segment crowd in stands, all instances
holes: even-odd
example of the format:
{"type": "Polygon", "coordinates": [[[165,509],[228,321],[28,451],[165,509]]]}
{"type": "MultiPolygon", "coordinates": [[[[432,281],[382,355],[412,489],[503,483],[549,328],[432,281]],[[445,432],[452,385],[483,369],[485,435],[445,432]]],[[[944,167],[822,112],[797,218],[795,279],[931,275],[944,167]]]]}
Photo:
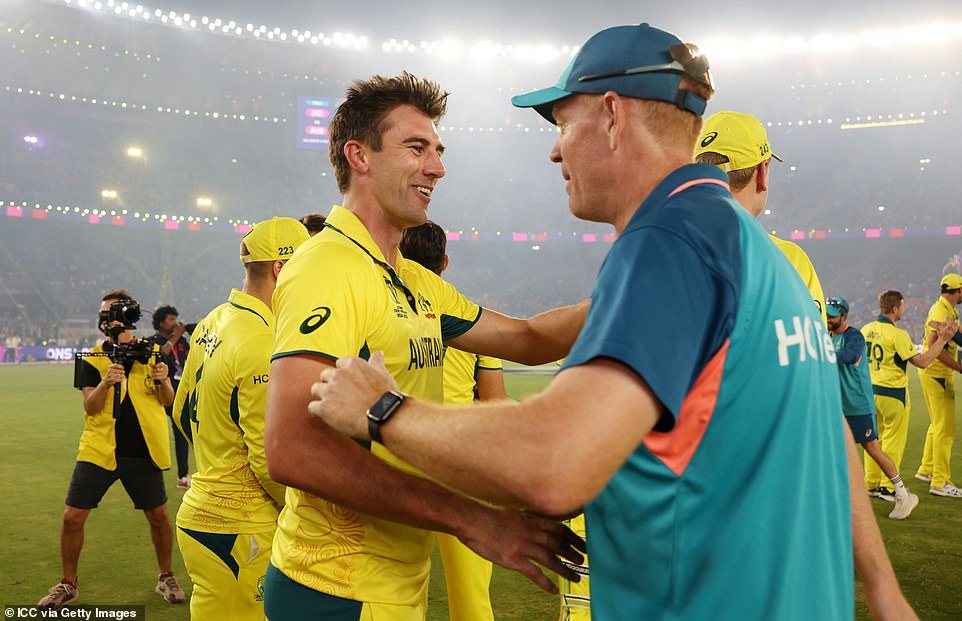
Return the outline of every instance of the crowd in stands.
{"type": "MultiPolygon", "coordinates": [[[[132,292],[144,311],[140,333],[150,333],[149,313],[160,304],[176,305],[184,322],[196,321],[225,299],[230,287],[240,287],[244,273],[237,258],[241,236],[229,230],[171,231],[145,226],[114,226],[105,223],[89,224],[75,217],[52,217],[44,222],[21,217],[0,219],[0,252],[8,261],[0,276],[0,345],[9,337],[19,337],[21,345],[64,342],[63,333],[70,339],[96,340],[95,319],[100,296],[116,286],[132,292]],[[87,333],[64,329],[65,324],[82,325],[87,321],[87,333]]],[[[566,238],[535,242],[453,240],[447,247],[452,260],[445,277],[483,306],[516,316],[528,316],[556,306],[573,303],[590,295],[597,271],[611,243],[588,243],[566,238]]],[[[953,269],[950,260],[960,252],[960,239],[945,236],[890,239],[831,239],[802,242],[820,275],[825,295],[845,297],[851,304],[850,323],[860,326],[876,318],[878,294],[887,289],[898,289],[906,296],[908,311],[901,324],[918,343],[922,337],[922,326],[929,307],[938,295],[938,284],[944,269],[953,269]]]]}

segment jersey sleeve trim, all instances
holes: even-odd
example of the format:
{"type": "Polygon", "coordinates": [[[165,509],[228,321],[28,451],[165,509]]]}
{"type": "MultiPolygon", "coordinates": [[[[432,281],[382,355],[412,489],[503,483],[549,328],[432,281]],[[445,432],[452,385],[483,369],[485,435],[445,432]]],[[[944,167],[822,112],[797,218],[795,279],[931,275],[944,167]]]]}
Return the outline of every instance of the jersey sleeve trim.
{"type": "Polygon", "coordinates": [[[473,320],[466,319],[443,314],[440,319],[442,338],[444,340],[455,338],[464,334],[470,330],[477,322],[482,314],[483,308],[479,307],[477,314],[473,320]]]}
{"type": "Polygon", "coordinates": [[[308,355],[320,357],[336,362],[337,357],[326,353],[312,350],[291,350],[293,351],[279,352],[272,355],[271,361],[286,357],[300,355],[308,355]]]}

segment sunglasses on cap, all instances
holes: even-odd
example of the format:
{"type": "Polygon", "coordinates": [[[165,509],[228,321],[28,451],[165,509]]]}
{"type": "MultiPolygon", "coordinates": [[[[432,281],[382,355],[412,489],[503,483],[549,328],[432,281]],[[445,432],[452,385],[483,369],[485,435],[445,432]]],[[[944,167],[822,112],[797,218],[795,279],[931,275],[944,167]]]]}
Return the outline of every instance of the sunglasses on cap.
{"type": "Polygon", "coordinates": [[[618,71],[587,75],[578,78],[578,82],[586,82],[615,77],[662,71],[680,71],[698,83],[713,90],[714,84],[707,57],[701,53],[696,45],[689,43],[671,45],[668,50],[673,62],[654,65],[636,67],[618,71]]]}

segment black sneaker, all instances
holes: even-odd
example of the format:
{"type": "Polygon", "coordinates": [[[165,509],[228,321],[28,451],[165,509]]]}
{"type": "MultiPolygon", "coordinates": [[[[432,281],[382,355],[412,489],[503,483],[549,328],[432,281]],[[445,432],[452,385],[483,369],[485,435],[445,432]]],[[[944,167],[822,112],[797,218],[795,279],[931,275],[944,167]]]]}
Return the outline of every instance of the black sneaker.
{"type": "Polygon", "coordinates": [[[896,498],[894,491],[891,491],[883,487],[881,487],[876,490],[877,492],[877,498],[885,501],[894,503],[896,498]]]}

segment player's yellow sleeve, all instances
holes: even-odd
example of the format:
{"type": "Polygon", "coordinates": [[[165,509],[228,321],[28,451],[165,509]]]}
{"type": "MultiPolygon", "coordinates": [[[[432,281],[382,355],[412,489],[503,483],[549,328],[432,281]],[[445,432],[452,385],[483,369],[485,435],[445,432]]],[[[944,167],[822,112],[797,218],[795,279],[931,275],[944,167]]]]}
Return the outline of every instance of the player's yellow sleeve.
{"type": "MultiPolygon", "coordinates": [[[[355,254],[333,251],[326,254],[315,249],[300,261],[291,259],[280,274],[273,298],[273,308],[282,310],[275,318],[275,337],[273,349],[273,358],[297,354],[314,354],[334,361],[338,358],[366,354],[364,336],[370,332],[370,320],[378,311],[383,315],[394,310],[374,303],[376,297],[367,295],[366,287],[359,290],[352,286],[352,279],[358,284],[367,284],[356,275],[365,273],[370,279],[372,267],[355,254]],[[317,273],[323,273],[323,284],[316,283],[317,273]]],[[[303,255],[310,250],[308,241],[301,250],[303,255]]],[[[378,274],[375,282],[382,283],[382,277],[378,274]]]]}
{"type": "Polygon", "coordinates": [[[796,270],[808,289],[823,318],[823,322],[827,323],[827,318],[824,306],[824,294],[815,269],[808,255],[795,243],[770,235],[770,238],[789,260],[796,270]]]}
{"type": "Polygon", "coordinates": [[[903,360],[907,361],[914,356],[919,355],[919,351],[908,333],[901,329],[897,329],[894,336],[893,345],[895,353],[903,360]]]}

